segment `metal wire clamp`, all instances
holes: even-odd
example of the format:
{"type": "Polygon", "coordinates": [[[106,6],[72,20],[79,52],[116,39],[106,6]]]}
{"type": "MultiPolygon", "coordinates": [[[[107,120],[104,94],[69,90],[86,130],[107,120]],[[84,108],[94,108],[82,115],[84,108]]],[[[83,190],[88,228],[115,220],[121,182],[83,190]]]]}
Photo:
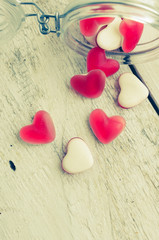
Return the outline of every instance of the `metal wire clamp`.
{"type": "Polygon", "coordinates": [[[55,34],[59,37],[61,32],[60,31],[60,18],[64,17],[57,12],[54,14],[45,14],[43,10],[35,3],[31,2],[20,2],[21,5],[31,5],[35,7],[38,12],[39,13],[35,13],[25,14],[25,17],[37,17],[37,20],[39,24],[39,29],[41,33],[45,35],[51,33],[57,33],[55,34]],[[53,29],[51,28],[49,23],[50,19],[50,18],[54,19],[55,28],[53,29]]]}

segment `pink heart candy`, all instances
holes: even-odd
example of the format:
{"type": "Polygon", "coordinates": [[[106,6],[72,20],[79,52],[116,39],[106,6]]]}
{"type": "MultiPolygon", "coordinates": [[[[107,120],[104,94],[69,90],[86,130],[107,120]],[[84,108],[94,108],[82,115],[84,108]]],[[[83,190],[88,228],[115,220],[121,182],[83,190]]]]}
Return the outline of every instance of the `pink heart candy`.
{"type": "Polygon", "coordinates": [[[81,20],[79,24],[80,26],[80,30],[83,35],[87,37],[93,36],[94,35],[98,32],[99,28],[103,26],[103,25],[107,25],[111,22],[112,22],[114,18],[110,17],[96,17],[94,18],[90,18],[81,20]]]}
{"type": "Polygon", "coordinates": [[[90,98],[95,98],[99,97],[102,93],[104,89],[106,80],[106,77],[103,71],[99,70],[93,70],[88,73],[89,74],[83,75],[76,75],[71,78],[70,82],[73,89],[85,97],[90,98]]]}
{"type": "Polygon", "coordinates": [[[22,140],[28,143],[33,144],[44,144],[52,142],[55,138],[56,133],[55,132],[55,128],[52,120],[49,114],[45,111],[43,111],[41,110],[36,113],[34,117],[33,123],[30,125],[25,126],[21,128],[20,132],[20,136],[22,140]]]}
{"type": "Polygon", "coordinates": [[[120,29],[119,27],[120,32],[123,36],[123,42],[122,47],[123,51],[127,53],[132,51],[137,45],[139,41],[143,31],[144,25],[144,24],[131,20],[127,19],[123,19],[123,20],[120,25],[120,29]]]}
{"type": "Polygon", "coordinates": [[[88,54],[87,57],[87,68],[88,72],[94,69],[99,69],[103,71],[107,77],[115,73],[119,70],[120,66],[118,61],[113,59],[107,59],[104,50],[98,47],[94,47],[96,48],[91,49],[88,54]]]}
{"type": "Polygon", "coordinates": [[[95,109],[90,115],[89,120],[89,122],[93,132],[97,138],[101,143],[107,144],[114,140],[123,130],[125,127],[126,123],[124,118],[120,116],[116,116],[108,117],[103,110],[99,109],[95,109]]]}

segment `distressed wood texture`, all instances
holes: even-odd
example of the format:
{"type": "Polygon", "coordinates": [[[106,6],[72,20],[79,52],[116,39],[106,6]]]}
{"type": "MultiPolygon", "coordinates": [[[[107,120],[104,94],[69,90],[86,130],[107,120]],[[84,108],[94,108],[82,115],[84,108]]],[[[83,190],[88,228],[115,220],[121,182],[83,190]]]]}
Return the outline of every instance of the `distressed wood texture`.
{"type": "MultiPolygon", "coordinates": [[[[159,59],[156,59],[155,53],[153,61],[149,62],[147,58],[147,62],[145,63],[136,64],[135,66],[137,74],[141,77],[140,78],[145,84],[149,89],[151,95],[158,109],[159,109],[159,82],[158,78],[159,68],[159,59]]],[[[148,42],[154,40],[152,39],[157,39],[159,34],[157,30],[149,26],[145,25],[144,28],[143,36],[140,41],[141,43],[146,41],[148,42]]]]}
{"type": "MultiPolygon", "coordinates": [[[[70,87],[69,81],[73,75],[86,72],[86,60],[67,48],[62,41],[54,35],[43,36],[39,33],[36,20],[29,19],[16,37],[1,54],[0,61],[1,71],[0,80],[1,84],[0,91],[0,215],[0,240],[114,240],[159,240],[159,173],[159,125],[158,116],[147,99],[138,106],[128,110],[120,108],[117,103],[117,98],[119,91],[117,79],[120,74],[126,71],[130,71],[127,66],[122,66],[119,72],[108,78],[104,92],[100,98],[92,100],[84,98],[76,94],[70,87]],[[55,141],[51,144],[35,146],[24,143],[19,137],[18,133],[21,127],[30,123],[35,113],[41,109],[49,112],[53,119],[57,134],[55,141]],[[110,144],[106,145],[99,143],[90,130],[88,120],[90,112],[98,107],[104,110],[108,116],[117,115],[123,116],[128,124],[122,134],[110,144]],[[71,175],[63,172],[61,168],[61,161],[65,154],[65,147],[71,137],[82,137],[91,149],[95,162],[93,168],[81,174],[71,175]],[[11,170],[9,163],[10,159],[15,165],[16,171],[11,170]]],[[[53,1],[49,0],[44,2],[42,0],[38,3],[49,12],[51,8],[57,10],[65,7],[67,1],[53,1]]]]}
{"type": "Polygon", "coordinates": [[[155,60],[150,63],[149,62],[142,64],[138,64],[135,66],[137,71],[139,74],[142,80],[149,89],[152,96],[156,105],[158,105],[157,106],[159,110],[159,75],[159,59],[155,60]]]}

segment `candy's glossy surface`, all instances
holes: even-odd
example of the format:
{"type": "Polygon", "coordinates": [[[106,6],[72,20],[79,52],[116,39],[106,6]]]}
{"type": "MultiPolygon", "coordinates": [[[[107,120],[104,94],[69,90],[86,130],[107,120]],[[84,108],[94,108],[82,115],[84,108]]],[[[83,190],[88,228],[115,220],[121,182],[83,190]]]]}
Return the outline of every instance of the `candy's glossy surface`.
{"type": "Polygon", "coordinates": [[[107,25],[111,22],[112,22],[114,18],[110,17],[98,17],[94,18],[90,18],[81,20],[79,24],[80,24],[80,30],[83,35],[89,37],[94,35],[98,32],[99,28],[103,26],[103,25],[107,25]]]}
{"type": "Polygon", "coordinates": [[[55,128],[52,120],[50,114],[45,111],[41,111],[43,110],[39,111],[35,114],[33,122],[31,125],[24,126],[20,131],[20,136],[22,140],[28,143],[33,144],[44,144],[52,142],[55,138],[56,133],[55,132],[55,128]]]}
{"type": "Polygon", "coordinates": [[[71,78],[70,82],[73,89],[85,97],[90,98],[95,98],[99,97],[102,93],[104,89],[106,80],[106,77],[104,72],[100,70],[93,70],[88,73],[89,74],[83,75],[76,75],[71,78]]]}
{"type": "Polygon", "coordinates": [[[87,68],[88,72],[94,69],[99,69],[103,71],[107,77],[115,73],[119,70],[120,67],[119,62],[113,59],[107,59],[104,50],[98,47],[94,47],[96,48],[91,49],[88,54],[87,57],[87,68]]]}
{"type": "Polygon", "coordinates": [[[117,17],[116,17],[111,23],[99,32],[96,39],[97,45],[101,48],[105,50],[109,50],[109,51],[117,49],[120,47],[121,47],[122,36],[119,30],[119,27],[122,21],[121,18],[117,17]]]}
{"type": "Polygon", "coordinates": [[[123,19],[123,20],[120,25],[120,32],[123,36],[123,40],[122,47],[123,51],[127,53],[132,51],[137,45],[141,37],[143,31],[144,25],[144,24],[131,20],[127,19],[123,19]]]}
{"type": "Polygon", "coordinates": [[[63,170],[69,173],[73,174],[83,172],[87,170],[92,167],[94,161],[91,153],[86,143],[80,138],[79,138],[75,137],[77,138],[73,138],[68,142],[67,149],[67,153],[65,157],[63,158],[62,162],[62,166],[63,170]]]}
{"type": "Polygon", "coordinates": [[[125,108],[129,108],[133,107],[137,105],[147,98],[149,94],[149,92],[147,88],[134,74],[130,73],[123,73],[119,78],[119,85],[121,89],[120,93],[118,97],[118,102],[121,107],[125,108]]]}
{"type": "Polygon", "coordinates": [[[90,125],[94,134],[101,143],[107,144],[114,140],[123,130],[125,127],[126,123],[124,118],[120,116],[116,116],[108,117],[103,110],[99,109],[95,109],[90,115],[89,120],[90,125]]]}

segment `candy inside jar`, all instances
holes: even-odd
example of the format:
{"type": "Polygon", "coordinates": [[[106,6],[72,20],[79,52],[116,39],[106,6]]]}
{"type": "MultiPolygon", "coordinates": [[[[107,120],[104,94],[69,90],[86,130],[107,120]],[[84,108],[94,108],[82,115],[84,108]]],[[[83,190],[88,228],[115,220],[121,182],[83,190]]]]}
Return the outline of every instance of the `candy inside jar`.
{"type": "Polygon", "coordinates": [[[155,1],[150,2],[141,0],[135,1],[125,0],[127,1],[103,1],[99,2],[91,0],[89,1],[76,1],[66,9],[67,14],[64,20],[63,18],[63,37],[65,42],[74,50],[80,54],[86,56],[90,49],[96,46],[103,48],[106,52],[106,56],[118,60],[119,63],[129,64],[140,63],[154,59],[159,55],[159,14],[156,9],[159,9],[159,2],[155,1]],[[116,35],[112,35],[115,20],[116,22],[116,35]],[[114,48],[109,48],[113,41],[116,41],[114,48]],[[107,42],[107,47],[105,48],[102,46],[107,42]]]}
{"type": "Polygon", "coordinates": [[[128,64],[141,63],[155,59],[159,56],[159,0],[125,0],[121,1],[117,0],[108,1],[82,0],[76,0],[69,4],[63,14],[56,13],[52,14],[47,14],[36,4],[32,2],[23,2],[16,0],[1,0],[0,7],[0,43],[3,43],[12,38],[20,27],[22,22],[28,17],[37,17],[39,25],[40,31],[43,34],[56,33],[58,37],[61,36],[65,43],[79,54],[86,56],[91,49],[97,46],[105,50],[107,57],[115,59],[121,64],[128,64]],[[36,7],[37,13],[27,14],[26,5],[31,5],[36,7]]]}

